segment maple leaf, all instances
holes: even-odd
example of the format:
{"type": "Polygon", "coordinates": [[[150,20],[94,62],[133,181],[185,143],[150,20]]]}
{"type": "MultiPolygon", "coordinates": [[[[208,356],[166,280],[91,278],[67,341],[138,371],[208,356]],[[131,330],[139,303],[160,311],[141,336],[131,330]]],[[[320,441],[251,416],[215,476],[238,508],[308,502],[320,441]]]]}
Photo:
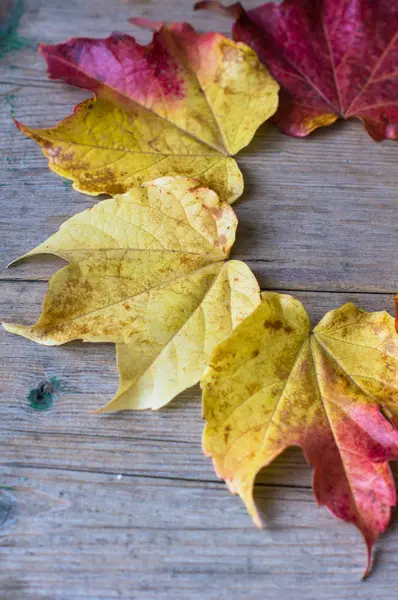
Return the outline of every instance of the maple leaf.
{"type": "Polygon", "coordinates": [[[3,324],[6,330],[45,345],[58,345],[76,339],[92,342],[113,342],[117,344],[117,358],[121,385],[115,397],[104,410],[159,408],[184,389],[197,383],[205,367],[208,355],[260,302],[258,283],[245,263],[234,260],[225,262],[235,238],[237,219],[230,205],[221,201],[214,192],[189,179],[168,177],[144,184],[112,199],[105,200],[68,220],[53,236],[23,257],[44,253],[56,254],[70,262],[51,278],[40,318],[34,326],[3,324]]]}
{"type": "Polygon", "coordinates": [[[337,517],[355,524],[363,534],[368,548],[368,569],[370,564],[371,548],[376,538],[388,525],[391,507],[396,501],[394,481],[387,462],[398,457],[398,338],[395,332],[393,318],[385,312],[368,313],[349,303],[328,313],[310,333],[308,314],[299,301],[290,296],[274,293],[264,293],[259,307],[224,341],[213,352],[202,380],[205,426],[203,442],[205,453],[212,456],[217,474],[226,481],[231,491],[240,494],[256,524],[262,525],[253,500],[253,485],[257,473],[290,445],[302,447],[307,460],[314,468],[313,485],[315,497],[320,505],[326,505],[337,517]]]}
{"type": "MultiPolygon", "coordinates": [[[[143,47],[127,34],[114,33],[106,39],[75,38],[58,45],[40,45],[40,51],[47,62],[50,77],[93,92],[95,96],[77,106],[73,115],[62,121],[54,128],[34,129],[17,123],[21,130],[40,144],[52,170],[74,181],[75,189],[94,195],[102,193],[115,194],[125,192],[134,185],[166,175],[179,175],[200,178],[201,183],[215,190],[223,200],[233,202],[243,192],[243,179],[235,160],[230,157],[250,142],[257,128],[276,111],[278,100],[278,85],[250,48],[241,43],[235,43],[219,33],[198,34],[189,24],[175,23],[169,26],[157,23],[152,43],[143,47]]],[[[154,24],[142,19],[138,23],[148,25],[154,24]]]]}
{"type": "Polygon", "coordinates": [[[398,78],[397,67],[398,45],[398,4],[390,0],[291,0],[286,0],[281,4],[268,3],[246,12],[239,3],[224,8],[219,2],[204,1],[197,4],[195,8],[211,8],[230,15],[236,19],[233,29],[233,38],[250,44],[281,86],[280,104],[275,119],[284,133],[297,137],[305,136],[320,126],[330,125],[340,117],[346,119],[355,117],[360,119],[371,136],[378,141],[384,138],[398,139],[398,78]]]}

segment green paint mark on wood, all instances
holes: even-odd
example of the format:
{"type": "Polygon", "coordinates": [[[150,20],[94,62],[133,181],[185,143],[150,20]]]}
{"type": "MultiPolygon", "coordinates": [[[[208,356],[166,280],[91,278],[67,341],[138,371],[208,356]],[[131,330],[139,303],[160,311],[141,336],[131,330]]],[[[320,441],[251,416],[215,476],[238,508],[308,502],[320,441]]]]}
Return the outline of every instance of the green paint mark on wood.
{"type": "Polygon", "coordinates": [[[14,100],[15,99],[15,95],[13,94],[7,94],[4,99],[6,104],[9,106],[11,117],[15,118],[14,117],[16,116],[14,100]]]}
{"type": "Polygon", "coordinates": [[[27,396],[27,400],[31,408],[37,411],[44,411],[50,409],[54,402],[54,398],[61,389],[61,381],[55,377],[51,377],[49,381],[41,382],[37,387],[32,389],[27,396]]]}
{"type": "Polygon", "coordinates": [[[24,4],[23,0],[6,0],[0,15],[4,18],[0,23],[0,60],[9,53],[18,50],[32,47],[32,41],[18,34],[17,27],[24,10],[24,4]]]}

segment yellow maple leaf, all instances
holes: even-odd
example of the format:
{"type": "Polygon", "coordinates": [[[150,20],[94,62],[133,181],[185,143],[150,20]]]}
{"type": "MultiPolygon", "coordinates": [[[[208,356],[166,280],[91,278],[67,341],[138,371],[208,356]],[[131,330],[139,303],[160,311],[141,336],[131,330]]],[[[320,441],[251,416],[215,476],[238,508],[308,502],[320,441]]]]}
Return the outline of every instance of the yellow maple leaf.
{"type": "Polygon", "coordinates": [[[134,185],[166,175],[181,175],[200,179],[201,183],[215,190],[223,200],[233,202],[243,192],[243,179],[235,160],[231,157],[250,142],[257,128],[277,111],[279,86],[249,47],[242,43],[236,43],[217,33],[198,34],[187,24],[163,25],[148,46],[140,46],[132,36],[115,33],[105,40],[77,38],[54,46],[42,45],[40,49],[48,64],[50,79],[61,78],[73,85],[92,91],[96,97],[77,106],[74,114],[50,129],[35,129],[17,123],[21,130],[40,144],[52,170],[74,181],[75,189],[94,195],[102,193],[115,194],[125,192],[134,185]]]}
{"type": "Polygon", "coordinates": [[[259,287],[248,266],[239,261],[224,262],[235,239],[237,220],[232,208],[209,189],[199,185],[197,181],[179,177],[167,177],[135,187],[126,193],[104,201],[70,219],[62,225],[58,232],[25,256],[46,253],[59,255],[70,263],[51,278],[41,317],[34,326],[3,324],[7,330],[46,345],[58,345],[76,339],[92,342],[116,342],[120,384],[116,397],[107,405],[106,410],[157,408],[164,405],[182,390],[197,383],[204,369],[207,357],[217,343],[229,335],[234,327],[259,304],[259,287]]]}
{"type": "Polygon", "coordinates": [[[384,312],[368,313],[349,303],[327,314],[311,333],[307,313],[299,301],[290,296],[273,293],[264,293],[259,307],[225,340],[213,352],[202,380],[205,426],[203,442],[205,452],[212,457],[218,475],[225,479],[231,491],[241,496],[255,522],[261,524],[253,498],[253,483],[258,472],[291,444],[300,446],[314,469],[313,488],[318,503],[325,505],[339,518],[354,523],[361,531],[366,541],[369,553],[376,536],[387,527],[391,507],[396,501],[394,481],[387,462],[398,457],[398,342],[392,317],[384,312]]]}

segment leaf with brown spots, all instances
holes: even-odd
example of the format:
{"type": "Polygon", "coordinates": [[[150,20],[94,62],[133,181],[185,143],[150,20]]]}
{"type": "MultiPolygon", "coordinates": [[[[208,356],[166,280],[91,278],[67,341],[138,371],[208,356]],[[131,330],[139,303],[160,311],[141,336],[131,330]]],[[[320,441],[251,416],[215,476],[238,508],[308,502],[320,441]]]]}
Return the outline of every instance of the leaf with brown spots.
{"type": "Polygon", "coordinates": [[[205,426],[203,442],[205,454],[212,456],[217,474],[226,481],[231,491],[240,494],[256,524],[262,525],[253,500],[253,484],[258,472],[289,446],[299,445],[314,469],[313,484],[316,500],[341,519],[354,523],[362,532],[368,548],[368,572],[373,542],[389,523],[391,506],[396,504],[395,484],[387,461],[398,459],[398,342],[392,317],[384,312],[368,313],[349,303],[328,313],[311,333],[307,313],[299,301],[290,296],[264,292],[260,306],[214,350],[202,380],[205,426]]]}
{"type": "Polygon", "coordinates": [[[95,97],[78,105],[72,115],[51,128],[36,129],[17,123],[21,130],[40,144],[52,170],[61,175],[73,180],[75,189],[94,195],[102,193],[116,194],[125,192],[133,186],[162,176],[179,175],[198,178],[202,184],[215,190],[223,201],[233,202],[243,191],[243,177],[232,156],[249,143],[258,127],[277,110],[279,86],[249,47],[232,41],[218,33],[199,34],[188,24],[175,23],[169,26],[138,19],[139,24],[156,28],[152,43],[143,47],[127,34],[114,33],[106,39],[76,38],[54,46],[41,45],[40,50],[47,62],[50,79],[62,79],[72,85],[91,91],[95,97]]]}
{"type": "Polygon", "coordinates": [[[104,410],[159,408],[184,389],[197,383],[204,370],[209,353],[222,340],[257,306],[260,300],[258,284],[250,270],[244,263],[234,260],[226,262],[230,249],[234,242],[237,219],[230,205],[221,201],[214,192],[199,185],[197,181],[179,177],[158,179],[102,202],[68,220],[58,232],[25,256],[46,253],[59,255],[71,263],[52,277],[39,321],[31,327],[4,323],[6,330],[45,345],[58,345],[76,339],[92,342],[112,342],[116,343],[120,385],[115,397],[104,410]]]}

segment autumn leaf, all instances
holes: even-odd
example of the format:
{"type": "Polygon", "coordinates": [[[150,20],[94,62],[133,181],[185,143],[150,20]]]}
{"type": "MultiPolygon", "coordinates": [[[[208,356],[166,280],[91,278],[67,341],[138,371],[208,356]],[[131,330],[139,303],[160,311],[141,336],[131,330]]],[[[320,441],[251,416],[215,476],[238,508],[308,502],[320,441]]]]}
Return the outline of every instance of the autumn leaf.
{"type": "Polygon", "coordinates": [[[256,524],[262,524],[253,500],[253,485],[257,473],[290,445],[299,445],[314,469],[313,486],[317,502],[328,507],[337,517],[355,524],[363,534],[368,548],[369,567],[372,546],[376,538],[389,525],[390,507],[396,503],[395,484],[387,461],[398,458],[398,342],[392,317],[385,312],[367,313],[350,303],[328,313],[311,333],[307,313],[299,301],[290,296],[273,293],[264,293],[259,307],[223,342],[213,352],[202,380],[204,411],[206,422],[203,441],[205,453],[212,456],[217,474],[226,481],[231,491],[240,494],[256,524]]]}
{"type": "Polygon", "coordinates": [[[6,330],[45,345],[58,345],[76,339],[92,342],[113,342],[117,344],[117,358],[121,386],[114,398],[104,410],[159,408],[184,389],[197,383],[205,367],[208,355],[260,302],[258,283],[245,263],[235,260],[225,261],[234,242],[237,219],[231,207],[221,201],[214,192],[189,179],[169,177],[146,183],[112,199],[106,200],[68,220],[53,236],[23,257],[46,253],[59,255],[70,263],[51,278],[41,317],[34,326],[3,324],[6,330]]]}
{"type": "Polygon", "coordinates": [[[329,125],[339,118],[349,119],[354,117],[360,119],[371,136],[378,141],[384,138],[398,139],[398,77],[397,66],[398,44],[398,3],[390,0],[289,0],[285,0],[282,4],[268,3],[246,12],[239,3],[224,8],[219,2],[206,1],[197,3],[196,8],[212,8],[236,18],[233,30],[234,39],[244,42],[253,48],[281,86],[280,104],[275,119],[284,133],[299,137],[307,135],[319,127],[329,125]]]}
{"type": "Polygon", "coordinates": [[[41,45],[40,50],[47,62],[50,77],[93,92],[95,97],[78,105],[73,115],[62,121],[54,128],[34,129],[17,123],[21,130],[40,144],[52,170],[74,181],[75,189],[94,195],[102,193],[116,194],[124,192],[133,186],[161,176],[178,175],[199,178],[202,184],[213,188],[222,199],[231,202],[241,195],[243,188],[242,174],[232,156],[249,143],[258,127],[274,113],[277,107],[279,87],[252,50],[242,43],[235,43],[218,33],[199,34],[188,24],[175,23],[169,26],[163,25],[154,33],[152,44],[140,46],[134,38],[126,34],[114,33],[106,39],[75,38],[58,45],[41,45]]]}

